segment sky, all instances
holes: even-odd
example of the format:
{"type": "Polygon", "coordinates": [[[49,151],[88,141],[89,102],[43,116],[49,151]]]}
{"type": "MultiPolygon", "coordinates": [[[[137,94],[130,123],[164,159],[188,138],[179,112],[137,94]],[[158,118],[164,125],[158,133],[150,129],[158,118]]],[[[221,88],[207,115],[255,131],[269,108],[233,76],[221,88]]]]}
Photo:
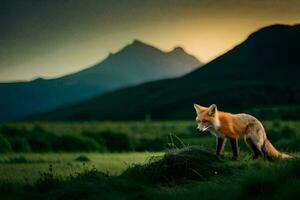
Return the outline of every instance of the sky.
{"type": "Polygon", "coordinates": [[[103,60],[109,53],[113,53],[137,39],[166,51],[170,51],[175,47],[180,46],[203,62],[207,63],[246,39],[249,34],[264,26],[281,23],[286,24],[295,24],[300,23],[300,0],[189,0],[41,0],[0,0],[0,82],[7,82],[23,80],[31,80],[39,77],[52,78],[79,71],[103,60]]]}

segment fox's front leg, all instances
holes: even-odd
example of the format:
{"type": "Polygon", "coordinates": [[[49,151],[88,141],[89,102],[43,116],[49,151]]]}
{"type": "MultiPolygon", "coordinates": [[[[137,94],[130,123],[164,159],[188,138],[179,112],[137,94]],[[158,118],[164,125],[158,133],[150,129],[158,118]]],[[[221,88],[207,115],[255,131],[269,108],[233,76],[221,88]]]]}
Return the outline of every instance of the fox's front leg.
{"type": "Polygon", "coordinates": [[[225,144],[225,138],[217,137],[217,138],[216,153],[218,157],[220,154],[221,154],[224,148],[225,144]]]}
{"type": "Polygon", "coordinates": [[[233,157],[235,159],[237,159],[239,154],[239,151],[237,139],[230,139],[231,147],[232,147],[233,157]]]}

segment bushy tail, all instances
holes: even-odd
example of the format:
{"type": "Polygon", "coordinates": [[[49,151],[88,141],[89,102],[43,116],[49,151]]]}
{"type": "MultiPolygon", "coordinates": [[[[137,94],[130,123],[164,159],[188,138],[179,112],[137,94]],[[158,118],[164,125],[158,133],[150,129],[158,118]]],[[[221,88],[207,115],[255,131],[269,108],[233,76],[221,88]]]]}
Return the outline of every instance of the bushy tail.
{"type": "Polygon", "coordinates": [[[289,155],[278,151],[271,143],[268,139],[265,139],[264,144],[263,142],[262,150],[264,154],[267,158],[271,160],[280,159],[292,159],[293,157],[289,155]]]}

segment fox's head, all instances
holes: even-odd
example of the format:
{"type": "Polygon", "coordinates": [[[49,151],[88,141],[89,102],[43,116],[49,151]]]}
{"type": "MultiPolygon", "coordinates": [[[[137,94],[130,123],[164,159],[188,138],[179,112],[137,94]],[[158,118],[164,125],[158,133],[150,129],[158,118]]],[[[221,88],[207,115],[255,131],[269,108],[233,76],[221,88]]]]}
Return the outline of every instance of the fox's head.
{"type": "Polygon", "coordinates": [[[195,109],[197,114],[196,121],[198,126],[197,127],[198,130],[200,131],[204,131],[212,128],[213,129],[217,130],[219,128],[220,124],[220,122],[218,116],[217,106],[214,104],[213,104],[209,107],[199,106],[201,105],[195,104],[194,103],[194,107],[195,109]]]}

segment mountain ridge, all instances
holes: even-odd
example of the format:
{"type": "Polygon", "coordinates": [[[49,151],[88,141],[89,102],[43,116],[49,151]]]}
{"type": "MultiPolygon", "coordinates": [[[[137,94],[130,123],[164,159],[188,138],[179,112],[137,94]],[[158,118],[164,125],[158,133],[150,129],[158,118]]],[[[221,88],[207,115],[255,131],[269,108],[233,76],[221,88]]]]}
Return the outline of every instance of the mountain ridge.
{"type": "Polygon", "coordinates": [[[178,76],[182,75],[202,65],[194,56],[182,52],[181,55],[171,55],[145,43],[135,40],[117,52],[108,56],[102,61],[92,66],[77,72],[56,78],[48,79],[38,78],[28,82],[4,83],[0,83],[0,94],[3,98],[0,99],[0,103],[2,107],[0,115],[0,119],[15,119],[38,112],[42,112],[60,106],[75,103],[112,90],[149,81],[178,76]]]}
{"type": "Polygon", "coordinates": [[[243,42],[219,57],[200,68],[178,78],[157,81],[146,83],[136,86],[114,91],[68,107],[64,107],[38,116],[42,119],[83,120],[110,120],[143,119],[146,115],[150,115],[155,119],[190,119],[194,116],[193,103],[199,103],[205,105],[209,105],[213,103],[220,105],[221,109],[231,111],[239,110],[239,111],[257,106],[274,105],[291,105],[300,103],[300,85],[298,76],[300,72],[300,60],[297,55],[300,45],[300,25],[278,27],[278,25],[261,28],[255,32],[243,42]],[[276,29],[273,34],[274,27],[276,29]]]}

